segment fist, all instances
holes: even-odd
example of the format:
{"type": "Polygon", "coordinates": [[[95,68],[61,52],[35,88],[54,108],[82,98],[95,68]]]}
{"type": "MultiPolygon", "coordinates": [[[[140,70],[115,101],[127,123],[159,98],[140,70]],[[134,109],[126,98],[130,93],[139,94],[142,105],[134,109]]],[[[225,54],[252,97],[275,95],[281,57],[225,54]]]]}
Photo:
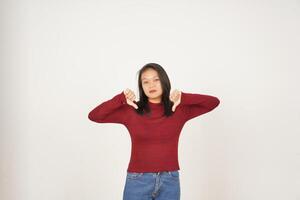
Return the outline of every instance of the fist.
{"type": "Polygon", "coordinates": [[[123,91],[124,95],[125,95],[127,104],[135,108],[136,109],[138,109],[138,107],[134,101],[135,101],[136,97],[133,91],[127,88],[127,89],[123,91]]]}
{"type": "Polygon", "coordinates": [[[172,92],[171,93],[169,99],[174,103],[172,107],[172,111],[174,112],[177,106],[180,104],[181,100],[181,91],[180,91],[176,89],[172,92]]]}

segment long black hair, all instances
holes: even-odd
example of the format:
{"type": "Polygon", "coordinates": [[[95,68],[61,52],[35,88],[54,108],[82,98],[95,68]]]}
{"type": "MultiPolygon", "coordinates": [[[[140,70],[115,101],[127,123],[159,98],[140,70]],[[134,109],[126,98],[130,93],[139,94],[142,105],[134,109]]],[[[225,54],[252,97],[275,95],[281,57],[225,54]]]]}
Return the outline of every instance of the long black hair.
{"type": "Polygon", "coordinates": [[[136,109],[136,112],[141,115],[151,112],[149,106],[148,102],[148,98],[144,92],[142,85],[141,76],[143,72],[150,68],[154,69],[158,74],[161,83],[162,89],[162,98],[161,100],[163,104],[164,108],[164,115],[168,117],[172,115],[173,114],[172,107],[174,103],[169,99],[171,87],[171,84],[167,74],[163,67],[156,63],[149,63],[145,65],[137,72],[138,74],[138,81],[139,97],[139,101],[135,103],[138,105],[138,109],[136,109]]]}

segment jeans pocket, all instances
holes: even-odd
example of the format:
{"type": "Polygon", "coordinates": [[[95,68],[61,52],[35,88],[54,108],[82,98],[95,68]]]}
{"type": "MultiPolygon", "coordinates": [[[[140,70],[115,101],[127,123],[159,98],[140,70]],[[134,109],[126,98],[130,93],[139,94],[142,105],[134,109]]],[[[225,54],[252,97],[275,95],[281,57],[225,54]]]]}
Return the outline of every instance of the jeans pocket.
{"type": "Polygon", "coordinates": [[[169,171],[169,173],[168,173],[171,178],[175,180],[178,180],[179,178],[179,171],[177,170],[173,171],[169,171]]]}
{"type": "Polygon", "coordinates": [[[143,175],[145,173],[140,172],[142,173],[134,172],[127,172],[127,178],[130,179],[137,179],[143,175]]]}

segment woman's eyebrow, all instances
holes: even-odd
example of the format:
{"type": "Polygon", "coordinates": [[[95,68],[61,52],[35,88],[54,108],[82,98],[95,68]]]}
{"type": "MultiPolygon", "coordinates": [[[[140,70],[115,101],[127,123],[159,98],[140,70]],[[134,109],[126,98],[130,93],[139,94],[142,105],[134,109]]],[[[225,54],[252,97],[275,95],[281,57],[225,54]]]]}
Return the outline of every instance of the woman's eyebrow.
{"type": "MultiPolygon", "coordinates": [[[[142,78],[142,80],[145,79],[149,79],[147,78],[142,78]]],[[[159,76],[157,76],[152,77],[155,78],[159,76]]]]}

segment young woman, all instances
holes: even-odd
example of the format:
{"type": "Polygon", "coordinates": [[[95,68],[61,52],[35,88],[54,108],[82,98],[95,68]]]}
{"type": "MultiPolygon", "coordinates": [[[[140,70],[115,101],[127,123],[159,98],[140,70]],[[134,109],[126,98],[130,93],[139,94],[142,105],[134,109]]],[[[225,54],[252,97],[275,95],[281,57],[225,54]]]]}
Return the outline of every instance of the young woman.
{"type": "Polygon", "coordinates": [[[148,63],[139,70],[138,80],[139,94],[139,101],[135,101],[136,97],[133,91],[128,88],[115,96],[113,98],[102,103],[89,112],[88,118],[93,121],[99,123],[119,123],[125,125],[129,132],[131,139],[131,155],[129,164],[127,170],[127,175],[125,185],[123,192],[123,200],[180,200],[180,187],[178,155],[178,144],[180,133],[184,125],[187,121],[210,111],[219,105],[220,102],[218,98],[210,95],[187,93],[176,89],[170,94],[171,85],[167,74],[163,68],[158,64],[154,63],[148,63]]]}

